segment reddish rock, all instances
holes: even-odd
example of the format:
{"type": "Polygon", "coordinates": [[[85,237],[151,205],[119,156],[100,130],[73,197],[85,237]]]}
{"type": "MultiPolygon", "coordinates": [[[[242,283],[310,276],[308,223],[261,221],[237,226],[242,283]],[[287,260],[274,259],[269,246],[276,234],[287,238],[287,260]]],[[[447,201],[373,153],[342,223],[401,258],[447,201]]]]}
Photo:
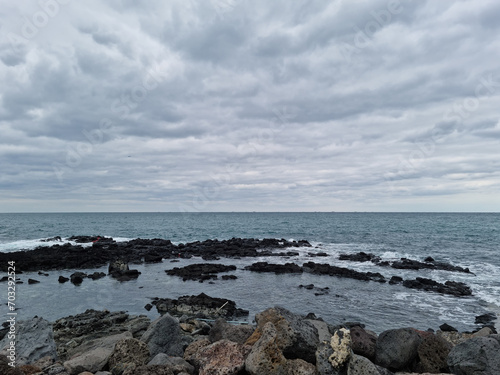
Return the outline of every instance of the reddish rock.
{"type": "Polygon", "coordinates": [[[377,337],[374,335],[369,333],[359,326],[353,326],[350,330],[352,345],[352,349],[354,353],[360,355],[369,359],[373,361],[375,358],[377,337]]]}
{"type": "Polygon", "coordinates": [[[416,369],[420,372],[426,372],[433,373],[446,372],[448,371],[447,358],[452,347],[450,343],[443,338],[435,335],[432,335],[425,338],[419,346],[418,349],[418,353],[420,361],[416,369]]]}
{"type": "Polygon", "coordinates": [[[239,344],[225,339],[216,342],[199,350],[196,355],[197,360],[200,365],[199,375],[234,375],[243,369],[245,362],[245,358],[241,344],[239,344]]]}

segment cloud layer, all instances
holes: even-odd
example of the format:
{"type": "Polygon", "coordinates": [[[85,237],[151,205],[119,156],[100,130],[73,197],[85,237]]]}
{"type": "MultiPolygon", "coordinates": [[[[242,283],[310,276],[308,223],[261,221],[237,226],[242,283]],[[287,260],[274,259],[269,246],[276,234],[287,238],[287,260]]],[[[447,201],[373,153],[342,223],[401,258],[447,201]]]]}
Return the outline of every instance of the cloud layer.
{"type": "Polygon", "coordinates": [[[3,2],[0,12],[0,212],[42,211],[474,211],[500,211],[500,161],[498,149],[500,138],[500,46],[499,29],[500,5],[495,0],[442,2],[401,0],[378,1],[259,1],[236,0],[135,2],[126,0],[99,1],[45,0],[29,3],[3,2]]]}

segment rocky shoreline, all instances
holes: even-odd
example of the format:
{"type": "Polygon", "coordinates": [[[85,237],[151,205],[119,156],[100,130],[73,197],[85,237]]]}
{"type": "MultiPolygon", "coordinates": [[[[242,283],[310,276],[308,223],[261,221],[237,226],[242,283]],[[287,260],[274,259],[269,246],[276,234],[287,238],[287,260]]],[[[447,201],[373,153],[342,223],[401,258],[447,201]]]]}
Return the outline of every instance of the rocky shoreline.
{"type": "MultiPolygon", "coordinates": [[[[39,247],[34,250],[0,253],[0,271],[6,271],[7,261],[14,261],[19,269],[26,271],[38,271],[40,275],[46,275],[44,271],[52,270],[97,268],[109,264],[108,274],[121,282],[139,278],[140,272],[129,268],[128,264],[161,263],[164,259],[174,261],[200,256],[203,260],[211,261],[227,258],[283,257],[287,258],[300,255],[289,248],[313,248],[307,240],[294,241],[271,239],[233,238],[229,240],[208,240],[176,245],[165,239],[137,239],[121,242],[102,236],[74,236],[67,239],[74,242],[91,244],[91,246],[72,245],[71,243],[56,244],[49,247],[39,247]]],[[[404,280],[399,276],[393,276],[388,280],[378,272],[362,272],[329,264],[310,261],[300,265],[294,263],[278,264],[258,262],[244,268],[253,272],[272,272],[277,274],[309,272],[313,274],[392,284],[400,284],[408,288],[451,295],[458,297],[472,296],[472,289],[464,283],[450,280],[441,283],[431,279],[420,277],[404,280]]],[[[469,269],[442,262],[436,262],[430,255],[422,262],[405,258],[392,261],[382,261],[374,255],[361,252],[355,254],[340,254],[339,260],[363,262],[371,262],[378,266],[409,270],[439,270],[472,274],[469,269]]],[[[217,274],[234,270],[237,267],[218,264],[196,264],[165,271],[167,275],[182,277],[183,280],[197,280],[201,282],[219,279],[217,274]]],[[[105,276],[104,272],[89,275],[82,272],[76,272],[67,277],[62,276],[59,281],[63,283],[70,280],[73,284],[81,284],[85,278],[97,279],[105,276]]],[[[326,253],[316,250],[308,252],[309,257],[326,257],[326,253]]],[[[236,279],[235,275],[223,275],[224,280],[236,279]]],[[[60,236],[47,240],[63,241],[60,236]]],[[[39,280],[29,279],[28,283],[37,283],[39,280]]],[[[0,281],[7,281],[5,276],[0,281]]]]}
{"type": "MultiPolygon", "coordinates": [[[[345,322],[339,325],[333,325],[312,314],[302,316],[280,307],[269,308],[255,315],[255,324],[242,324],[236,320],[249,315],[248,311],[237,307],[236,302],[222,298],[215,298],[202,294],[172,298],[151,297],[146,310],[156,309],[161,316],[153,322],[146,316],[132,316],[123,311],[116,312],[91,310],[51,322],[39,317],[17,323],[15,350],[15,369],[11,365],[12,344],[8,339],[8,323],[0,331],[0,348],[6,356],[0,355],[0,375],[131,375],[135,374],[182,375],[208,374],[271,375],[301,374],[330,375],[384,375],[410,373],[444,373],[480,375],[499,374],[500,338],[495,329],[493,313],[477,316],[475,323],[479,328],[474,332],[459,332],[445,323],[437,331],[395,327],[378,334],[365,328],[361,322],[345,322]]],[[[50,246],[27,251],[0,253],[1,268],[9,261],[15,261],[17,269],[37,274],[17,281],[35,285],[48,275],[47,271],[62,270],[62,275],[54,282],[78,284],[107,277],[123,282],[140,278],[142,273],[134,269],[134,264],[177,262],[197,256],[207,262],[173,267],[160,273],[166,277],[178,278],[187,282],[214,283],[218,280],[235,280],[235,265],[213,263],[221,258],[230,259],[273,257],[277,262],[256,261],[242,268],[237,275],[243,279],[246,272],[285,274],[309,274],[394,285],[461,298],[472,295],[470,287],[453,279],[442,283],[424,277],[406,278],[398,276],[387,277],[377,272],[363,272],[324,262],[313,262],[310,258],[325,258],[327,254],[304,240],[253,239],[209,240],[177,245],[165,239],[139,239],[123,242],[100,236],[76,236],[68,239],[78,244],[63,243],[50,246]],[[299,264],[281,260],[301,255],[306,254],[308,261],[299,264]],[[107,266],[108,273],[85,270],[107,266]]],[[[374,255],[361,252],[356,254],[340,254],[339,260],[367,262],[390,269],[422,270],[440,270],[451,275],[455,272],[472,274],[469,269],[435,261],[429,256],[422,262],[402,258],[383,262],[374,255]]],[[[318,296],[328,294],[331,288],[309,284],[297,286],[318,296]]]]}
{"type": "MultiPolygon", "coordinates": [[[[177,310],[178,317],[169,314],[175,304],[170,300],[171,309],[152,322],[147,316],[131,316],[125,312],[117,312],[89,310],[77,315],[63,318],[51,323],[39,317],[18,323],[14,354],[5,330],[0,335],[0,375],[207,375],[211,374],[230,375],[385,375],[411,373],[430,374],[495,375],[500,367],[500,337],[491,324],[497,317],[491,314],[476,318],[486,326],[475,332],[457,332],[447,325],[443,325],[437,332],[423,331],[408,327],[387,330],[378,335],[366,329],[362,323],[356,322],[333,326],[312,314],[301,316],[281,307],[268,308],[255,316],[255,324],[237,324],[227,320],[237,315],[234,302],[202,296],[188,296],[177,304],[191,307],[177,310]],[[228,304],[232,307],[223,312],[220,308],[228,304]]],[[[157,300],[157,304],[166,302],[157,300]]]]}

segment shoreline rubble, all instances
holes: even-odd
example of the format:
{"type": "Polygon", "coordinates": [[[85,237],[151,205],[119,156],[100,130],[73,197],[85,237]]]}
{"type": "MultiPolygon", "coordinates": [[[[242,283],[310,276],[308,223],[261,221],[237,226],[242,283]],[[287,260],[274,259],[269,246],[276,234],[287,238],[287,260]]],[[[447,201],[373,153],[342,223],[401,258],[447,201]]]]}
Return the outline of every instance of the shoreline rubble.
{"type": "MultiPolygon", "coordinates": [[[[301,316],[281,307],[268,308],[256,315],[254,324],[230,324],[224,318],[200,319],[204,308],[199,306],[186,315],[175,317],[166,312],[152,322],[147,316],[132,316],[122,311],[117,312],[88,310],[83,313],[63,318],[51,323],[39,317],[18,323],[19,333],[16,345],[16,368],[9,366],[8,350],[0,354],[0,373],[6,375],[130,375],[141,374],[163,375],[230,374],[241,375],[284,375],[288,374],[317,375],[341,375],[358,374],[385,375],[411,373],[494,375],[500,367],[500,336],[489,326],[475,332],[437,331],[422,331],[409,327],[386,330],[378,335],[364,328],[362,323],[333,325],[312,314],[301,316]]],[[[490,314],[477,318],[492,321],[497,317],[490,314]]],[[[8,344],[4,337],[0,342],[0,350],[8,344]]]]}

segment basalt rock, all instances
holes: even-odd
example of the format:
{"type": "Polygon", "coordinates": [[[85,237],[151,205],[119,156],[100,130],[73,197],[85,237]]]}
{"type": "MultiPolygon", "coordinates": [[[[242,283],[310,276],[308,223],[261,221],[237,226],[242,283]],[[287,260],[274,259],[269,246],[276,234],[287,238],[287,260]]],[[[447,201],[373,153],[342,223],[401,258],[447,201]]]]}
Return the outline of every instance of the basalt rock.
{"type": "Polygon", "coordinates": [[[217,273],[227,272],[236,270],[236,266],[232,265],[214,264],[208,263],[203,264],[192,264],[181,268],[177,267],[170,270],[165,271],[168,275],[179,276],[185,281],[190,280],[196,280],[202,282],[206,280],[210,280],[217,279],[217,273]]]}
{"type": "Polygon", "coordinates": [[[73,316],[62,318],[53,323],[54,337],[57,347],[59,357],[64,360],[71,354],[73,348],[93,339],[101,338],[126,332],[128,332],[135,338],[141,337],[148,327],[150,323],[150,319],[145,316],[131,316],[124,312],[120,312],[98,311],[89,309],[83,313],[73,316]]]}
{"type": "Polygon", "coordinates": [[[416,331],[410,328],[402,328],[400,329],[394,329],[385,331],[380,334],[377,340],[376,347],[376,359],[375,363],[392,371],[410,370],[416,363],[418,356],[418,348],[422,340],[422,339],[416,331]]]}
{"type": "Polygon", "coordinates": [[[279,264],[270,264],[267,262],[258,262],[244,268],[249,271],[258,272],[274,272],[275,274],[294,273],[302,273],[303,271],[302,267],[298,266],[299,265],[293,263],[279,264]]]}
{"type": "Polygon", "coordinates": [[[7,261],[15,261],[17,266],[26,271],[97,268],[103,266],[116,259],[122,259],[128,263],[158,262],[162,259],[186,259],[195,256],[204,257],[208,259],[254,257],[263,255],[276,256],[295,256],[300,254],[292,251],[275,251],[282,249],[304,247],[311,247],[308,241],[288,241],[284,239],[251,239],[234,238],[227,240],[210,240],[174,245],[170,240],[160,239],[139,239],[123,242],[117,242],[110,238],[99,236],[73,236],[68,239],[77,243],[92,243],[91,246],[74,245],[70,243],[56,244],[49,246],[41,246],[33,250],[4,253],[0,253],[0,271],[7,271],[7,261]]]}
{"type": "Polygon", "coordinates": [[[126,261],[120,260],[115,261],[111,262],[108,268],[108,272],[110,276],[120,281],[127,281],[135,279],[141,274],[138,270],[130,270],[128,265],[126,261]]]}
{"type": "Polygon", "coordinates": [[[203,293],[196,296],[182,296],[177,299],[163,299],[157,298],[152,301],[152,304],[155,305],[160,314],[168,313],[180,316],[185,314],[190,316],[194,316],[206,318],[217,318],[221,317],[226,318],[234,318],[246,316],[249,314],[248,310],[237,308],[235,302],[227,299],[211,297],[203,293]]]}
{"type": "Polygon", "coordinates": [[[413,289],[417,289],[445,294],[453,295],[459,297],[464,296],[468,296],[472,295],[472,290],[465,283],[452,281],[447,281],[443,284],[427,278],[418,277],[414,280],[407,280],[403,281],[403,286],[413,289]]]}
{"type": "Polygon", "coordinates": [[[500,335],[491,335],[486,337],[473,338],[455,346],[450,352],[448,357],[447,362],[452,373],[463,375],[497,375],[500,368],[500,335]]]}
{"type": "Polygon", "coordinates": [[[314,274],[327,275],[345,278],[349,278],[366,281],[374,281],[384,283],[386,282],[384,276],[379,273],[365,272],[361,272],[342,267],[334,266],[327,264],[321,264],[313,262],[308,262],[303,265],[303,270],[314,274]]]}
{"type": "Polygon", "coordinates": [[[165,353],[172,356],[182,356],[186,347],[188,346],[192,339],[182,334],[180,329],[178,320],[168,314],[165,314],[151,323],[146,332],[142,335],[141,340],[149,346],[149,350],[151,357],[153,357],[160,353],[165,353]]]}
{"type": "Polygon", "coordinates": [[[360,253],[352,254],[340,254],[339,256],[339,260],[344,260],[362,262],[366,262],[370,261],[372,262],[376,262],[380,260],[380,258],[371,253],[359,252],[360,253]]]}
{"type": "MultiPolygon", "coordinates": [[[[44,357],[48,356],[54,359],[57,357],[56,346],[52,326],[46,319],[35,317],[30,320],[18,321],[17,325],[15,349],[16,353],[16,365],[30,364],[44,357]]],[[[0,342],[0,350],[9,351],[11,340],[7,334],[0,342]]]]}

